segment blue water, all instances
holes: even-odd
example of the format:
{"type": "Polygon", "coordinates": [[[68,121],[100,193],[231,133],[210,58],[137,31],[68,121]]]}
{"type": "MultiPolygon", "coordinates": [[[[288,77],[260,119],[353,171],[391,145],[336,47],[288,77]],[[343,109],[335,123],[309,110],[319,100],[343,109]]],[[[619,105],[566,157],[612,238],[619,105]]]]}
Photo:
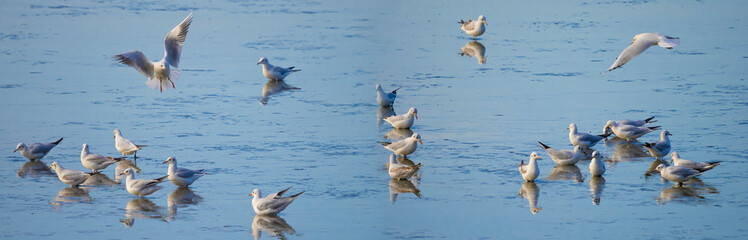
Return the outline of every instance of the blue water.
{"type": "MultiPolygon", "coordinates": [[[[7,149],[0,158],[0,226],[0,238],[23,239],[74,237],[96,239],[168,238],[187,236],[203,239],[252,237],[253,226],[276,226],[260,238],[282,235],[290,239],[379,239],[406,238],[455,239],[542,238],[742,238],[746,234],[748,163],[746,72],[748,26],[745,1],[681,1],[471,2],[393,1],[364,3],[345,1],[215,1],[211,2],[147,1],[123,3],[104,1],[7,1],[0,10],[0,112],[0,145],[7,149]],[[642,119],[653,115],[672,135],[673,147],[684,159],[724,162],[684,188],[645,173],[654,160],[637,144],[630,146],[612,141],[594,146],[608,161],[604,179],[591,178],[584,160],[575,167],[558,168],[536,143],[540,140],[553,147],[571,149],[566,128],[573,121],[582,132],[599,133],[607,120],[642,119]],[[178,158],[181,167],[210,171],[186,192],[170,185],[143,200],[131,195],[115,179],[112,165],[95,185],[71,190],[51,173],[39,170],[56,160],[68,168],[84,170],[79,161],[80,145],[88,143],[92,152],[117,156],[111,132],[116,128],[135,143],[150,145],[138,153],[139,179],[165,176],[167,166],[160,163],[170,156],[178,158]],[[387,89],[400,88],[393,112],[403,114],[413,105],[420,115],[411,131],[421,134],[424,143],[409,159],[423,164],[419,180],[392,183],[384,167],[390,153],[376,142],[410,132],[395,132],[382,120],[374,89],[377,82],[387,89]],[[141,50],[153,61],[162,58],[164,35],[191,12],[195,13],[179,64],[183,72],[175,88],[161,92],[147,88],[142,74],[108,58],[124,51],[141,50]],[[636,33],[655,32],[680,37],[681,45],[671,50],[654,46],[621,68],[602,75],[636,33]],[[276,219],[255,219],[248,194],[256,187],[268,193],[291,187],[290,193],[307,191],[276,219]],[[485,47],[485,64],[460,52],[472,40],[458,29],[459,19],[476,19],[481,13],[487,17],[487,32],[477,40],[485,47]],[[301,68],[284,82],[299,89],[264,93],[269,87],[256,61],[266,56],[272,64],[301,68]],[[18,142],[50,142],[64,136],[65,140],[40,162],[31,162],[12,150],[18,142]],[[515,167],[533,151],[540,152],[541,177],[534,185],[524,183],[515,167]]],[[[639,140],[655,142],[659,134],[653,132],[639,140]]]]}

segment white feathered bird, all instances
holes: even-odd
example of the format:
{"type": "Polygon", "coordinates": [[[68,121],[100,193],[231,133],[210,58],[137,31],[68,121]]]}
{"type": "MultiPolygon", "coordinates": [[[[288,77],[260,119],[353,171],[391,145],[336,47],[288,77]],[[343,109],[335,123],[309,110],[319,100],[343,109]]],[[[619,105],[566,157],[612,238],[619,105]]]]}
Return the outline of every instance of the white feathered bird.
{"type": "Polygon", "coordinates": [[[650,47],[654,45],[658,45],[663,48],[670,49],[679,45],[679,38],[665,35],[657,33],[641,33],[636,35],[633,39],[632,43],[627,48],[622,51],[616,60],[609,68],[607,71],[611,71],[622,66],[636,56],[643,52],[650,47]]]}
{"type": "Polygon", "coordinates": [[[177,161],[175,157],[170,157],[162,164],[169,163],[168,172],[168,179],[175,185],[181,187],[187,187],[203,176],[207,174],[203,172],[205,169],[193,170],[185,168],[181,168],[177,166],[177,161]]]}
{"type": "Polygon", "coordinates": [[[253,192],[248,196],[253,196],[252,202],[252,206],[257,215],[275,215],[287,208],[299,195],[305,192],[303,191],[288,197],[282,197],[282,195],[290,189],[290,187],[277,193],[270,194],[263,198],[259,189],[254,189],[253,192]]]}

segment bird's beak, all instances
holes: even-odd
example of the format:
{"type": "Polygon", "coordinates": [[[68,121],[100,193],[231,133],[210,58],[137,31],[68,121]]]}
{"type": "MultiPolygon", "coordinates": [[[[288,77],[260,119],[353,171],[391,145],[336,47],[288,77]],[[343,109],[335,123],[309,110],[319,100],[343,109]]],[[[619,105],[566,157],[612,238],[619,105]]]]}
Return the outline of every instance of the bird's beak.
{"type": "Polygon", "coordinates": [[[163,162],[161,163],[164,164],[168,162],[168,160],[163,162]]]}
{"type": "Polygon", "coordinates": [[[249,196],[253,196],[252,192],[251,194],[247,195],[249,196]]]}
{"type": "Polygon", "coordinates": [[[542,159],[542,157],[538,156],[537,159],[542,159]]]}
{"type": "Polygon", "coordinates": [[[262,62],[258,62],[257,65],[258,65],[262,62]]]}
{"type": "Polygon", "coordinates": [[[420,139],[417,141],[423,145],[423,143],[420,139]]]}
{"type": "Polygon", "coordinates": [[[19,150],[18,148],[13,151],[14,153],[19,150]]]}
{"type": "Polygon", "coordinates": [[[118,174],[118,176],[125,175],[124,171],[123,173],[118,174]]]}
{"type": "Polygon", "coordinates": [[[415,118],[418,119],[417,113],[414,113],[415,118]]]}
{"type": "Polygon", "coordinates": [[[484,20],[483,19],[483,23],[487,25],[488,25],[486,21],[484,20]]]}

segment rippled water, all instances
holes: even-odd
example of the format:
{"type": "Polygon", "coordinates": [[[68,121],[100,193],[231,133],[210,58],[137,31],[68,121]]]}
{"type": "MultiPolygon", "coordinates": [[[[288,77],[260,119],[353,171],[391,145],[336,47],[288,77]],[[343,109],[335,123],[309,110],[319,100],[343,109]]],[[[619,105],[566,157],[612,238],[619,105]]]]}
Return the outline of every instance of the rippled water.
{"type": "MultiPolygon", "coordinates": [[[[0,218],[1,238],[166,238],[178,236],[201,238],[241,238],[260,237],[389,239],[394,238],[472,239],[509,237],[584,238],[740,238],[746,235],[748,207],[746,186],[747,104],[746,89],[746,1],[655,1],[503,2],[449,3],[426,1],[391,2],[265,1],[161,2],[12,1],[0,8],[0,112],[0,146],[7,150],[0,161],[0,208],[6,217],[0,218]],[[574,121],[582,132],[599,133],[607,120],[653,116],[672,134],[673,149],[686,159],[724,162],[681,189],[655,175],[645,176],[653,161],[638,144],[628,145],[612,140],[594,147],[607,159],[608,172],[601,178],[591,178],[584,160],[576,166],[557,167],[537,145],[538,140],[554,147],[570,149],[566,127],[574,121]],[[150,145],[138,154],[139,178],[156,178],[166,174],[165,158],[175,156],[183,167],[204,168],[210,173],[185,191],[170,185],[145,199],[133,198],[115,178],[112,166],[81,189],[69,188],[44,168],[53,161],[81,171],[79,156],[81,144],[88,143],[92,152],[115,155],[111,130],[117,128],[138,144],[150,145]],[[390,154],[376,142],[411,134],[382,124],[380,116],[392,114],[376,105],[374,87],[378,82],[387,90],[402,86],[393,111],[400,115],[415,105],[420,116],[411,131],[421,133],[424,144],[408,159],[424,165],[416,181],[392,181],[384,168],[390,154]],[[161,58],[163,36],[191,11],[195,13],[180,64],[183,71],[175,90],[160,92],[148,89],[141,74],[108,58],[112,55],[137,48],[153,59],[161,58]],[[601,75],[637,32],[659,32],[681,38],[681,45],[671,50],[653,47],[616,71],[601,75]],[[248,195],[255,187],[268,193],[289,187],[305,193],[278,217],[255,217],[248,195]],[[19,142],[51,142],[63,136],[65,140],[40,162],[30,162],[11,149],[19,142]],[[266,82],[256,61],[264,55],[273,64],[301,68],[283,83],[266,82]],[[540,152],[541,177],[536,183],[524,183],[515,167],[533,151],[540,152]],[[481,15],[487,16],[487,32],[475,43],[458,29],[457,21],[481,15]]],[[[658,134],[649,134],[640,140],[655,141],[658,134]]]]}

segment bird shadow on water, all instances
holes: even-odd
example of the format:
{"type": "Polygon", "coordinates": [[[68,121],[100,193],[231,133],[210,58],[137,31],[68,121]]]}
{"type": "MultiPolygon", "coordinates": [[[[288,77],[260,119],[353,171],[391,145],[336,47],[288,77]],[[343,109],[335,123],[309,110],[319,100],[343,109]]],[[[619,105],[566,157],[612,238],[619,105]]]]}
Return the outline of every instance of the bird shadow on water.
{"type": "MultiPolygon", "coordinates": [[[[688,181],[684,182],[683,186],[674,185],[661,191],[659,197],[654,200],[660,205],[664,205],[669,202],[674,202],[683,203],[689,205],[695,205],[708,204],[710,200],[702,195],[711,194],[717,194],[720,192],[715,188],[705,183],[701,180],[697,178],[693,178],[688,181]]],[[[668,182],[664,178],[662,182],[668,182]]]]}
{"type": "Polygon", "coordinates": [[[197,194],[189,188],[185,187],[178,188],[169,195],[167,200],[168,208],[168,220],[176,219],[177,212],[179,207],[186,207],[192,205],[196,205],[204,199],[199,195],[197,194]]]}
{"type": "Polygon", "coordinates": [[[542,208],[538,206],[539,188],[535,182],[523,182],[518,194],[522,198],[527,199],[531,213],[535,216],[542,208]]]}
{"type": "Polygon", "coordinates": [[[486,50],[485,46],[476,40],[472,40],[474,41],[469,41],[466,45],[461,48],[461,52],[458,55],[463,56],[467,55],[472,58],[476,58],[481,65],[486,63],[487,58],[485,55],[486,50]]]}
{"type": "Polygon", "coordinates": [[[282,92],[288,90],[299,90],[300,88],[292,86],[289,85],[282,80],[269,80],[264,86],[263,85],[262,96],[259,101],[262,106],[266,105],[268,101],[270,96],[281,93],[282,92]]]}
{"type": "Polygon", "coordinates": [[[50,205],[52,205],[56,210],[60,210],[63,205],[67,203],[79,203],[90,202],[94,200],[94,199],[90,197],[88,191],[91,189],[87,188],[71,187],[66,187],[58,192],[53,201],[50,201],[50,205]]]}
{"type": "Polygon", "coordinates": [[[417,188],[418,182],[415,177],[410,178],[412,179],[407,180],[403,180],[391,178],[389,181],[390,202],[395,203],[399,194],[406,193],[412,193],[419,198],[421,198],[420,190],[417,188]]]}
{"type": "Polygon", "coordinates": [[[282,218],[276,215],[256,215],[253,220],[251,227],[251,233],[254,239],[256,240],[261,238],[262,231],[264,231],[269,235],[281,239],[287,239],[285,235],[286,234],[296,235],[296,231],[282,218]]]}
{"type": "Polygon", "coordinates": [[[558,181],[571,180],[577,183],[583,182],[584,178],[581,172],[580,168],[575,165],[556,165],[549,174],[546,178],[546,180],[553,181],[558,181]]]}
{"type": "Polygon", "coordinates": [[[47,175],[52,176],[56,176],[56,174],[52,172],[47,164],[40,160],[29,160],[22,165],[16,172],[16,174],[19,178],[23,178],[29,176],[36,178],[47,175]]]}
{"type": "Polygon", "coordinates": [[[160,221],[167,222],[162,211],[162,207],[158,206],[150,200],[146,198],[135,198],[128,202],[126,208],[125,219],[121,219],[120,222],[124,224],[128,229],[134,225],[134,218],[149,219],[159,219],[160,221]]]}

